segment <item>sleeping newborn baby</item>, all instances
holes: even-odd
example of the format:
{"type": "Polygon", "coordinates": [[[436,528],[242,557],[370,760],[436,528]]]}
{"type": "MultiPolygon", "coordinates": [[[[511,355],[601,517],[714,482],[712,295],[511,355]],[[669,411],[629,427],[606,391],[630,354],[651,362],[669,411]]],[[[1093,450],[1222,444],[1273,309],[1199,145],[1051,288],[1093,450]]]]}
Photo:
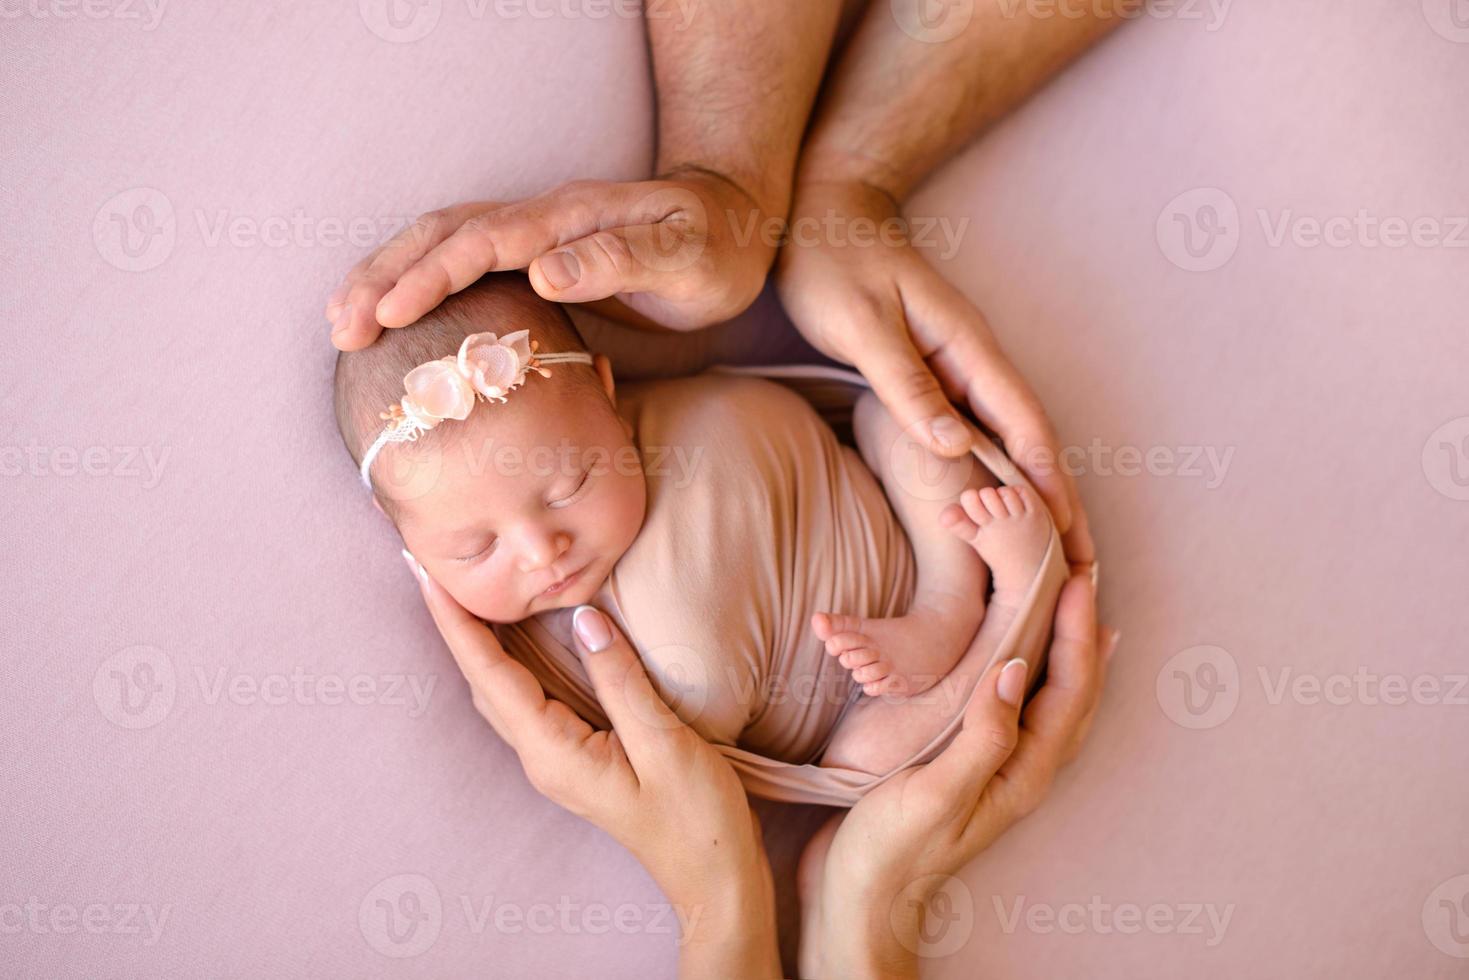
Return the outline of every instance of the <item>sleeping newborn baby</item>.
{"type": "Polygon", "coordinates": [[[590,603],[612,615],[642,657],[657,688],[683,720],[710,741],[782,761],[884,774],[925,746],[962,705],[944,680],[981,630],[1003,634],[1030,588],[1050,542],[1051,524],[1039,500],[1028,488],[1001,488],[975,460],[942,461],[910,443],[870,391],[857,402],[851,425],[859,453],[843,444],[806,398],[772,380],[719,373],[617,386],[607,358],[590,355],[562,308],[538,297],[519,275],[498,273],[455,295],[410,329],[390,330],[365,350],[338,355],[334,410],[347,449],[410,553],[465,609],[493,626],[507,652],[531,667],[551,695],[592,716],[569,625],[574,607],[590,603]]]}

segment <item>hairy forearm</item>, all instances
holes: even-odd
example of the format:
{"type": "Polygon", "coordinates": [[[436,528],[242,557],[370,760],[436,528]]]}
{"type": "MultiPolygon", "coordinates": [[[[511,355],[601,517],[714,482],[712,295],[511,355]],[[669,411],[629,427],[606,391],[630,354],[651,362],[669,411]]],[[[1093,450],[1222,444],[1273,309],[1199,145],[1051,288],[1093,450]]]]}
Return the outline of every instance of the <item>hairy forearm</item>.
{"type": "Polygon", "coordinates": [[[645,9],[658,101],[658,147],[656,169],[661,174],[685,167],[705,168],[728,179],[753,198],[757,207],[771,217],[784,218],[789,210],[791,187],[800,144],[828,58],[841,5],[839,0],[648,0],[645,9]]]}
{"type": "MultiPolygon", "coordinates": [[[[800,167],[801,180],[862,180],[901,202],[925,176],[996,120],[1009,112],[1055,73],[1135,11],[1140,0],[1106,0],[1070,5],[1064,17],[1055,4],[1040,4],[1019,0],[974,0],[972,17],[951,37],[961,20],[931,20],[927,35],[918,22],[900,23],[896,10],[923,6],[927,0],[911,0],[904,4],[871,2],[822,95],[800,167]]],[[[946,17],[961,18],[964,6],[948,6],[946,17]]]]}

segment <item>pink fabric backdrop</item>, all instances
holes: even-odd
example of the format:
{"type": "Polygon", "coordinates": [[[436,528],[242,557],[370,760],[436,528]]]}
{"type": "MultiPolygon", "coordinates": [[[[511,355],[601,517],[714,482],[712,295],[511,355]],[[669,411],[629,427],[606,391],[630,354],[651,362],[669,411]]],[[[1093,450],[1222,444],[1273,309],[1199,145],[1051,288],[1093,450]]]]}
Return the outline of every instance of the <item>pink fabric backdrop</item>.
{"type": "MultiPolygon", "coordinates": [[[[40,0],[5,10],[0,205],[7,352],[1,362],[6,709],[0,712],[0,972],[8,976],[650,976],[672,972],[675,929],[647,875],[611,840],[537,796],[473,709],[397,555],[394,533],[370,511],[332,429],[324,295],[368,242],[420,211],[467,197],[525,195],[574,176],[637,177],[649,170],[653,105],[641,22],[596,4],[510,5],[557,15],[431,0],[408,22],[388,20],[384,3],[76,7],[40,0]]],[[[1467,185],[1469,33],[1451,0],[1158,5],[929,183],[910,212],[968,224],[956,255],[934,258],[982,306],[1051,409],[1078,465],[1103,557],[1104,614],[1126,634],[1095,736],[1043,809],[961,876],[926,948],[933,976],[1462,976],[1469,972],[1469,691],[1464,690],[1469,472],[1467,185]],[[1331,219],[1335,244],[1312,244],[1310,221],[1331,219]],[[1422,219],[1406,245],[1379,223],[1422,219]]],[[[768,300],[746,324],[775,323],[768,300]]]]}

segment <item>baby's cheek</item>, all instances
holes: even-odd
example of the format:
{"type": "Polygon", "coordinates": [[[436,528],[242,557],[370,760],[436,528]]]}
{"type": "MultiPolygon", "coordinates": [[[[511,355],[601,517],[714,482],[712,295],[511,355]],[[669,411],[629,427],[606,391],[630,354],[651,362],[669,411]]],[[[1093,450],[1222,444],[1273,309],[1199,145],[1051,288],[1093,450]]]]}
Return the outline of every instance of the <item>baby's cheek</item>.
{"type": "Polygon", "coordinates": [[[616,503],[609,514],[610,530],[621,550],[625,550],[637,536],[646,515],[646,489],[643,477],[640,471],[635,475],[621,475],[616,503]]]}
{"type": "Polygon", "coordinates": [[[453,585],[445,584],[446,590],[468,611],[482,620],[497,623],[508,623],[517,622],[524,618],[522,609],[511,605],[514,601],[514,593],[489,574],[456,576],[453,585]]]}

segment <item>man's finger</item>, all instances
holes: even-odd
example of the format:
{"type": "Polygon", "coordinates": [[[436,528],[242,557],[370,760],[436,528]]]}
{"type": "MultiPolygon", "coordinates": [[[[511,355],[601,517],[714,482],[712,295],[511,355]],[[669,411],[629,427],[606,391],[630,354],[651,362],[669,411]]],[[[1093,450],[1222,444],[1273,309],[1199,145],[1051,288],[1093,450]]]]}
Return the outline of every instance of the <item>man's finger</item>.
{"type": "Polygon", "coordinates": [[[969,450],[972,437],[935,377],[913,344],[906,324],[898,312],[898,323],[853,324],[849,328],[856,344],[848,354],[854,366],[871,384],[874,391],[906,434],[937,455],[956,458],[969,450]]]}
{"type": "Polygon", "coordinates": [[[1063,536],[1071,529],[1076,492],[1072,478],[1060,467],[1059,442],[1038,398],[1002,350],[983,314],[962,292],[925,264],[903,294],[919,348],[927,353],[937,375],[962,390],[975,416],[1001,439],[1007,453],[1040,493],[1063,536]]]}
{"type": "Polygon", "coordinates": [[[489,206],[486,202],[469,202],[422,215],[419,219],[357,265],[348,276],[345,290],[339,288],[328,307],[327,315],[332,324],[332,341],[340,350],[349,351],[369,346],[384,328],[374,313],[382,297],[393,288],[399,277],[432,249],[448,237],[473,213],[489,206]]]}
{"type": "Polygon", "coordinates": [[[570,303],[591,302],[624,293],[658,292],[677,285],[702,257],[707,243],[702,237],[690,237],[677,227],[656,224],[630,226],[603,230],[569,243],[530,262],[529,274],[531,284],[542,297],[555,302],[570,303]]]}
{"type": "Polygon", "coordinates": [[[571,197],[556,197],[554,193],[517,204],[481,211],[461,223],[453,232],[404,269],[375,307],[376,317],[386,328],[400,327],[413,323],[438,305],[445,297],[468,286],[487,273],[524,268],[537,257],[569,238],[585,234],[586,211],[571,197]]]}
{"type": "Polygon", "coordinates": [[[578,649],[598,699],[613,726],[635,771],[639,773],[649,772],[648,765],[657,765],[656,751],[668,741],[668,735],[685,727],[653,687],[639,657],[625,638],[605,614],[591,606],[581,606],[573,613],[573,631],[578,649]]]}

